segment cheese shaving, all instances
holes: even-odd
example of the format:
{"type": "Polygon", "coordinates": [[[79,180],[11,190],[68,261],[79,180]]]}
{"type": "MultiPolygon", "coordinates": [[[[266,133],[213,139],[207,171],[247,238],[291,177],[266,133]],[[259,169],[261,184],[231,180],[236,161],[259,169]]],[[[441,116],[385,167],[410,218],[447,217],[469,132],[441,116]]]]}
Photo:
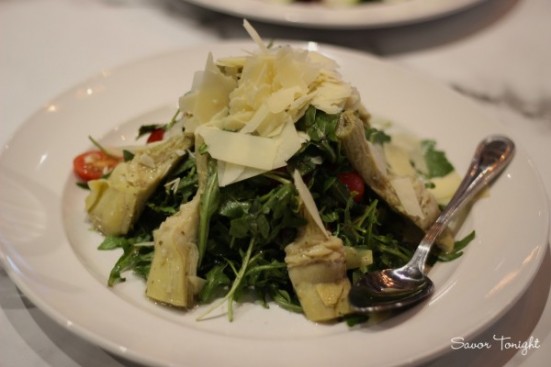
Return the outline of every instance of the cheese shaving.
{"type": "Polygon", "coordinates": [[[325,237],[329,239],[329,235],[323,224],[322,220],[314,200],[308,188],[304,182],[298,170],[293,171],[293,177],[295,186],[302,201],[306,210],[325,237]]]}
{"type": "Polygon", "coordinates": [[[139,163],[149,168],[150,168],[154,169],[156,167],[154,159],[149,155],[147,154],[143,154],[139,156],[139,163]]]}
{"type": "Polygon", "coordinates": [[[181,97],[180,108],[185,118],[184,126],[186,130],[202,136],[212,157],[218,160],[219,184],[226,185],[252,175],[282,167],[300,148],[305,139],[294,126],[310,105],[329,114],[340,113],[347,105],[358,101],[357,91],[343,81],[337,70],[337,64],[332,60],[312,50],[294,48],[288,45],[268,48],[251,24],[245,20],[243,26],[261,51],[242,57],[227,58],[215,63],[211,54],[207,59],[205,70],[196,74],[191,92],[181,97]]]}
{"type": "Polygon", "coordinates": [[[261,50],[266,51],[268,50],[257,31],[254,28],[246,19],[244,19],[243,24],[243,26],[253,40],[259,47],[261,50]]]}
{"type": "Polygon", "coordinates": [[[408,177],[403,177],[401,178],[396,178],[391,181],[392,186],[394,189],[399,199],[401,204],[408,215],[419,217],[422,220],[425,216],[422,209],[414,189],[411,179],[408,177]]]}
{"type": "Polygon", "coordinates": [[[393,174],[401,177],[405,176],[412,177],[416,177],[416,172],[410,161],[410,157],[406,151],[400,147],[392,143],[386,143],[383,145],[383,149],[385,157],[390,169],[393,174]]]}

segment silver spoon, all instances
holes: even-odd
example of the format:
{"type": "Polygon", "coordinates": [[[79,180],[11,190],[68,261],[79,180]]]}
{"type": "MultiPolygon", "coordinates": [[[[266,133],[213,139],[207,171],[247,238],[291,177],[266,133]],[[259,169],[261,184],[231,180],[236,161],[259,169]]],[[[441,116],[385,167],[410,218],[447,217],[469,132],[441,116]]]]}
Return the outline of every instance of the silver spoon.
{"type": "Polygon", "coordinates": [[[497,176],[501,173],[511,160],[516,146],[509,138],[502,136],[489,136],[478,145],[466,175],[449,203],[426,233],[409,262],[405,265],[396,269],[388,269],[366,273],[353,285],[349,293],[349,300],[352,308],[359,312],[377,312],[397,309],[415,304],[425,299],[431,295],[434,289],[433,283],[425,274],[426,263],[431,247],[453,217],[462,208],[497,176]]]}

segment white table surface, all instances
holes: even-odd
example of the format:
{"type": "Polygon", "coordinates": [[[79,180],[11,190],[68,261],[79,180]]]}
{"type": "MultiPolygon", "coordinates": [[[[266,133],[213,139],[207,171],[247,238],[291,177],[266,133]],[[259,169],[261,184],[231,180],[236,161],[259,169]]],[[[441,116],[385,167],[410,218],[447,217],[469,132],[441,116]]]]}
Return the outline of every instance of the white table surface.
{"type": "MultiPolygon", "coordinates": [[[[311,30],[253,23],[266,39],[277,38],[312,40],[360,49],[374,53],[439,80],[473,99],[489,114],[511,130],[517,143],[527,151],[542,176],[547,192],[551,192],[551,24],[551,0],[486,0],[474,8],[433,21],[402,27],[372,30],[340,31],[311,30]]],[[[0,147],[4,146],[31,114],[57,95],[104,68],[123,64],[149,55],[210,41],[246,37],[239,19],[211,12],[173,0],[0,0],[0,147]]],[[[21,294],[8,277],[4,269],[0,268],[0,367],[48,366],[63,367],[88,366],[136,366],[132,363],[108,353],[73,334],[51,320],[21,294]]],[[[522,298],[499,320],[479,334],[474,341],[492,341],[494,336],[509,337],[513,340],[538,340],[540,347],[530,349],[526,355],[516,350],[451,350],[425,366],[547,366],[551,357],[551,300],[550,296],[551,258],[548,248],[542,267],[522,298]]]]}

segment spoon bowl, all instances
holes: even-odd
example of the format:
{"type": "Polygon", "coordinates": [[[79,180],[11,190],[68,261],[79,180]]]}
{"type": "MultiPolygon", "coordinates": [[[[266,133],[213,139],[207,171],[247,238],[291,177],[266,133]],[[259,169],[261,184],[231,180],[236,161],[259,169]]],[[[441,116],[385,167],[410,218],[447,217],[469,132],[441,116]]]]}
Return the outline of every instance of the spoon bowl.
{"type": "Polygon", "coordinates": [[[434,285],[430,278],[422,274],[410,274],[417,269],[407,266],[396,269],[386,269],[381,271],[366,273],[351,289],[349,295],[349,301],[356,309],[365,312],[375,312],[386,311],[391,309],[402,308],[415,304],[430,296],[434,289],[434,285]]]}
{"type": "Polygon", "coordinates": [[[401,309],[418,303],[428,298],[434,292],[434,284],[425,273],[426,264],[430,250],[440,234],[444,231],[452,218],[485,187],[489,185],[503,170],[509,163],[513,156],[515,148],[514,144],[509,138],[502,136],[490,136],[482,141],[478,146],[471,161],[468,171],[448,205],[444,209],[434,223],[428,230],[408,263],[400,268],[369,272],[361,276],[353,285],[349,293],[349,301],[352,308],[358,312],[368,313],[401,309]]]}

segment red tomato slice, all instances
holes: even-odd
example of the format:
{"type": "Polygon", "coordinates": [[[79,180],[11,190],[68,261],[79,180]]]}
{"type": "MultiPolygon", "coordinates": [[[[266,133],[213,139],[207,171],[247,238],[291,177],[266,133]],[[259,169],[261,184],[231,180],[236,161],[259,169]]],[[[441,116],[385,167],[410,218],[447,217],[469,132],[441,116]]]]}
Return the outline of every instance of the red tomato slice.
{"type": "Polygon", "coordinates": [[[345,172],[341,173],[337,176],[338,180],[346,186],[351,193],[354,200],[357,203],[361,201],[364,195],[365,189],[365,185],[363,180],[357,172],[353,171],[351,172],[345,172]]]}
{"type": "Polygon", "coordinates": [[[111,171],[121,160],[117,158],[110,156],[99,150],[93,150],[81,154],[74,158],[73,163],[73,168],[76,175],[82,180],[87,181],[100,178],[111,171]]]}
{"type": "Polygon", "coordinates": [[[150,134],[147,140],[147,143],[153,143],[151,142],[161,141],[164,137],[164,129],[160,128],[153,130],[150,134]]]}

